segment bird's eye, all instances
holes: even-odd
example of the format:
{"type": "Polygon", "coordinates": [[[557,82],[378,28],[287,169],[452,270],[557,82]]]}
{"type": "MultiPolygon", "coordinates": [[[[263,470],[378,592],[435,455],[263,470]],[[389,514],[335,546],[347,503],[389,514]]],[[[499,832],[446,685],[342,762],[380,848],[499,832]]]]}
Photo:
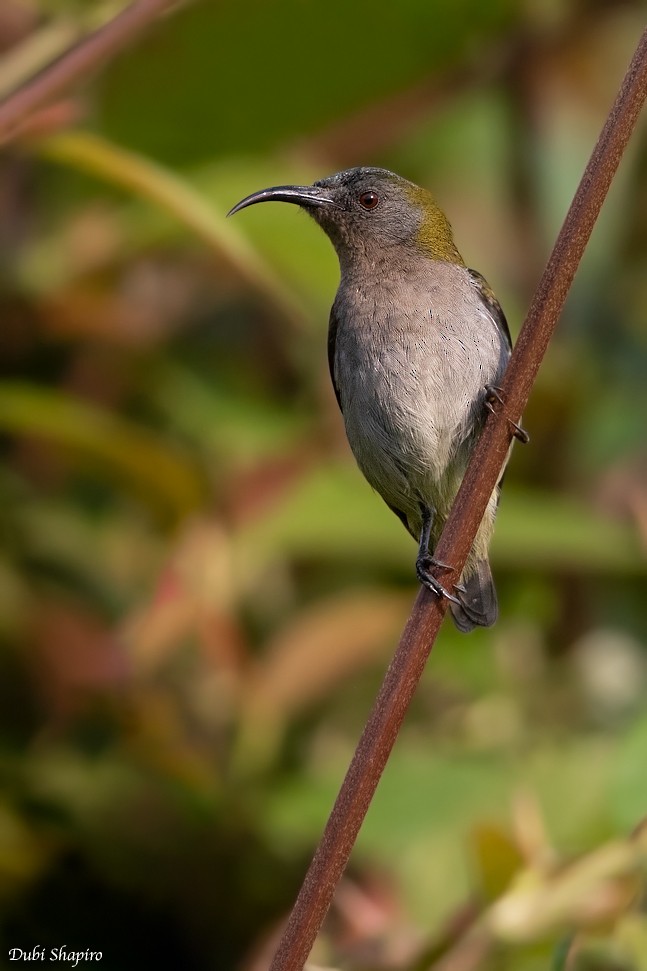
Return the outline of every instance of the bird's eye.
{"type": "Polygon", "coordinates": [[[360,204],[364,209],[369,210],[375,209],[379,202],[379,196],[373,191],[366,191],[361,194],[358,200],[360,204]]]}

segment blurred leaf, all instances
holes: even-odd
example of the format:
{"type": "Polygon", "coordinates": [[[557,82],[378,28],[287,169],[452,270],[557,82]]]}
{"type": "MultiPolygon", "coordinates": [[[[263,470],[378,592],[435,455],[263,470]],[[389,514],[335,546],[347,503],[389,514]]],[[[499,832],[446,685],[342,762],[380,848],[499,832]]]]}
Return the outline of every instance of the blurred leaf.
{"type": "Polygon", "coordinates": [[[256,678],[250,686],[247,701],[252,711],[257,710],[273,718],[286,719],[328,693],[333,685],[383,654],[406,617],[410,597],[385,590],[372,590],[365,593],[356,591],[319,602],[314,606],[303,610],[266,643],[263,658],[259,664],[256,678]]]}
{"type": "Polygon", "coordinates": [[[14,564],[3,554],[0,558],[0,638],[6,638],[21,630],[22,621],[30,612],[33,607],[27,584],[14,564]]]}
{"type": "Polygon", "coordinates": [[[647,922],[644,917],[636,913],[627,913],[607,932],[592,933],[581,931],[573,935],[562,956],[563,962],[557,966],[556,971],[623,971],[647,971],[647,922]]]}
{"type": "Polygon", "coordinates": [[[365,482],[356,468],[349,462],[331,463],[325,467],[318,466],[305,476],[268,511],[261,521],[251,523],[242,528],[235,541],[240,550],[241,563],[249,566],[251,580],[254,563],[259,570],[267,569],[260,558],[275,555],[277,551],[299,556],[341,556],[347,559],[386,558],[400,552],[400,563],[406,563],[407,550],[413,552],[410,539],[397,521],[365,482]]]}
{"type": "MultiPolygon", "coordinates": [[[[150,588],[150,578],[163,562],[164,540],[159,533],[159,524],[152,523],[130,504],[120,504],[106,517],[98,517],[94,510],[74,506],[59,496],[33,495],[26,486],[21,490],[12,490],[9,482],[0,480],[0,488],[10,512],[14,537],[7,544],[8,550],[19,562],[26,560],[60,579],[64,576],[67,589],[87,596],[106,613],[115,616],[150,588]]],[[[11,614],[3,609],[2,596],[12,596],[12,608],[21,606],[21,597],[4,576],[0,588],[0,615],[5,619],[11,614]]],[[[23,586],[28,587],[28,578],[23,577],[23,586]]]]}
{"type": "Polygon", "coordinates": [[[132,613],[122,634],[129,647],[129,653],[138,674],[144,677],[161,668],[171,655],[183,649],[187,643],[197,642],[207,656],[209,669],[200,680],[200,693],[206,703],[200,707],[204,711],[210,700],[214,702],[214,712],[207,711],[205,721],[228,717],[230,709],[235,709],[238,694],[235,687],[238,668],[242,668],[243,640],[234,616],[236,593],[231,563],[229,534],[217,520],[194,516],[181,530],[172,553],[159,574],[154,595],[149,603],[132,613]]]}
{"type": "Polygon", "coordinates": [[[639,575],[647,573],[647,561],[641,540],[634,529],[623,522],[603,516],[591,505],[571,497],[506,487],[497,521],[492,554],[502,562],[521,563],[554,571],[562,569],[582,572],[639,575]]]}
{"type": "Polygon", "coordinates": [[[260,465],[266,456],[304,443],[310,430],[308,417],[300,411],[250,393],[245,395],[206,379],[194,370],[168,359],[158,359],[147,374],[147,387],[148,393],[170,426],[177,429],[186,440],[194,442],[208,453],[212,453],[222,462],[260,465]]]}
{"type": "Polygon", "coordinates": [[[551,932],[564,930],[570,926],[604,926],[618,917],[634,899],[639,888],[639,875],[646,872],[647,859],[640,852],[638,846],[628,841],[615,841],[603,845],[576,861],[555,872],[546,874],[528,869],[503,896],[493,904],[485,919],[492,932],[502,940],[516,942],[531,940],[551,932]]]}
{"type": "Polygon", "coordinates": [[[72,715],[97,693],[107,694],[112,689],[121,687],[128,681],[129,663],[114,631],[87,610],[54,598],[48,599],[40,597],[38,614],[30,622],[30,653],[34,667],[34,680],[38,685],[48,710],[58,718],[64,718],[72,715]]]}
{"type": "Polygon", "coordinates": [[[197,3],[157,26],[155,32],[109,66],[98,81],[104,127],[112,136],[163,159],[186,164],[227,153],[258,153],[316,131],[349,112],[430,75],[436,76],[494,41],[498,32],[518,21],[521,10],[513,0],[494,0],[486,5],[476,0],[439,0],[431,6],[422,0],[407,0],[389,9],[388,30],[384,29],[385,9],[363,0],[351,6],[338,0],[306,7],[298,0],[282,0],[269,6],[258,2],[243,7],[229,0],[217,4],[197,3]],[[170,64],[174,76],[180,80],[160,111],[160,92],[168,88],[170,64]],[[335,69],[337,64],[353,64],[352,74],[335,69]]]}
{"type": "Polygon", "coordinates": [[[387,652],[406,616],[409,597],[383,590],[363,593],[358,591],[336,597],[302,610],[267,643],[264,655],[247,685],[244,705],[240,757],[243,761],[265,759],[271,755],[284,725],[306,708],[326,697],[336,685],[387,652]]]}
{"type": "Polygon", "coordinates": [[[22,814],[3,801],[0,805],[0,900],[4,903],[18,892],[24,892],[25,887],[37,877],[50,861],[55,847],[53,841],[45,839],[28,826],[22,814]]]}
{"type": "Polygon", "coordinates": [[[284,319],[300,324],[304,313],[296,304],[292,295],[249,245],[233,224],[209,208],[204,198],[182,178],[150,160],[112,144],[101,136],[77,131],[56,135],[38,144],[38,152],[52,160],[77,167],[144,197],[161,207],[185,225],[246,283],[269,299],[284,319]]]}
{"type": "Polygon", "coordinates": [[[554,962],[551,971],[568,971],[569,955],[571,948],[573,937],[570,935],[560,942],[555,949],[554,958],[554,962]]]}
{"type": "Polygon", "coordinates": [[[518,847],[506,831],[499,825],[483,823],[476,824],[472,831],[471,838],[474,858],[477,870],[478,884],[487,901],[493,901],[506,890],[514,876],[522,867],[524,863],[523,857],[518,847]]]}
{"type": "Polygon", "coordinates": [[[647,971],[647,918],[645,914],[632,913],[627,915],[619,922],[615,937],[632,961],[632,971],[647,971]]]}
{"type": "Polygon", "coordinates": [[[617,826],[622,831],[631,831],[647,813],[647,718],[643,717],[634,724],[619,745],[615,762],[611,798],[611,806],[617,826]]]}
{"type": "Polygon", "coordinates": [[[184,514],[202,504],[206,494],[206,481],[198,465],[171,444],[115,415],[67,394],[23,383],[5,383],[0,386],[0,428],[13,434],[25,434],[44,438],[61,447],[72,450],[84,459],[101,463],[107,472],[115,474],[134,487],[154,505],[160,505],[176,515],[184,514]]]}
{"type": "MultiPolygon", "coordinates": [[[[243,550],[253,547],[254,554],[281,549],[295,555],[351,556],[359,559],[380,557],[404,567],[413,561],[414,549],[404,530],[349,462],[314,469],[265,518],[240,534],[239,541],[243,550]]],[[[647,573],[647,561],[638,538],[629,526],[604,517],[586,505],[568,497],[511,487],[506,489],[497,521],[493,551],[495,562],[517,566],[521,564],[544,570],[572,569],[584,573],[639,574],[647,573]]]]}

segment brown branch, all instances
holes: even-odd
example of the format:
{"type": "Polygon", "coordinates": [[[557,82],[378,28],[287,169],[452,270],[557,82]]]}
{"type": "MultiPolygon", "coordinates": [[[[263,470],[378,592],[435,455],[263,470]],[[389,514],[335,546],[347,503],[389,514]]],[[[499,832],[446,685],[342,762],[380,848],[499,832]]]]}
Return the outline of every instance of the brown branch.
{"type": "Polygon", "coordinates": [[[6,97],[0,104],[0,144],[10,141],[17,133],[30,114],[62,95],[68,88],[95,70],[127,45],[149,25],[151,21],[175,4],[176,0],[137,0],[98,30],[84,38],[53,62],[6,97]]]}
{"type": "MultiPolygon", "coordinates": [[[[647,94],[647,29],[642,37],[579,186],[538,287],[509,364],[501,391],[506,406],[488,417],[434,555],[460,573],[498,478],[512,437],[508,418],[517,419],[523,412],[536,375],[596,219],[647,94]]],[[[269,971],[301,971],[331,902],[335,887],[345,866],[440,627],[448,604],[421,589],[373,708],[278,947],[269,971]]]]}

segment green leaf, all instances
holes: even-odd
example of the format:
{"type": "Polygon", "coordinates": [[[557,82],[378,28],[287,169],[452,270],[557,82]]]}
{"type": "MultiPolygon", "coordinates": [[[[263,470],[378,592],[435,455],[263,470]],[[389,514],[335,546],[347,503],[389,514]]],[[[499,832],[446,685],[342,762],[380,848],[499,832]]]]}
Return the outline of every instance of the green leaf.
{"type": "Polygon", "coordinates": [[[97,177],[106,180],[153,202],[182,223],[216,254],[243,281],[264,295],[288,321],[300,323],[304,311],[296,304],[293,296],[239,232],[235,225],[210,208],[204,198],[177,174],[138,154],[115,145],[100,136],[85,132],[76,131],[59,134],[39,143],[38,150],[44,156],[54,161],[76,167],[97,177]]]}
{"type": "MultiPolygon", "coordinates": [[[[405,567],[413,561],[412,541],[351,463],[347,462],[316,469],[287,494],[265,518],[240,536],[241,547],[268,554],[278,549],[294,554],[371,558],[380,557],[405,567]]],[[[567,497],[507,487],[498,518],[492,555],[496,563],[554,571],[561,568],[575,569],[583,573],[642,575],[647,571],[647,562],[637,536],[623,523],[604,517],[592,509],[567,497]]]]}
{"type": "Polygon", "coordinates": [[[84,460],[100,466],[104,472],[118,477],[156,505],[179,516],[201,505],[206,495],[206,478],[197,463],[170,443],[98,407],[59,391],[47,390],[24,383],[6,383],[0,386],[0,428],[11,433],[37,436],[72,451],[84,460]]]}
{"type": "Polygon", "coordinates": [[[611,804],[619,830],[631,831],[647,814],[647,718],[643,718],[634,724],[619,746],[615,766],[611,796],[611,804]]]}

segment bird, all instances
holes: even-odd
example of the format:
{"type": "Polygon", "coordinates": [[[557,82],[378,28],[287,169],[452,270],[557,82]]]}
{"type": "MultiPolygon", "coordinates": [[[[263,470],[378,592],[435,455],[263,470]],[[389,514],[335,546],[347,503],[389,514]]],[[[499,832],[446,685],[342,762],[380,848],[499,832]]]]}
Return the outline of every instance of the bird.
{"type": "MultiPolygon", "coordinates": [[[[434,574],[453,570],[432,555],[488,412],[501,397],[499,387],[511,353],[510,331],[499,302],[483,276],[466,265],[456,246],[449,221],[429,191],[384,168],[361,166],[344,170],[308,185],[279,185],[250,194],[232,208],[228,215],[262,202],[277,201],[295,204],[311,215],[331,240],[340,263],[340,282],[330,313],[328,343],[330,373],[350,446],[361,472],[417,542],[416,574],[419,581],[439,597],[446,597],[456,627],[462,632],[494,625],[499,611],[488,553],[499,497],[501,478],[491,496],[463,570],[451,592],[434,574]]],[[[526,441],[525,431],[511,420],[516,437],[526,441]]]]}

